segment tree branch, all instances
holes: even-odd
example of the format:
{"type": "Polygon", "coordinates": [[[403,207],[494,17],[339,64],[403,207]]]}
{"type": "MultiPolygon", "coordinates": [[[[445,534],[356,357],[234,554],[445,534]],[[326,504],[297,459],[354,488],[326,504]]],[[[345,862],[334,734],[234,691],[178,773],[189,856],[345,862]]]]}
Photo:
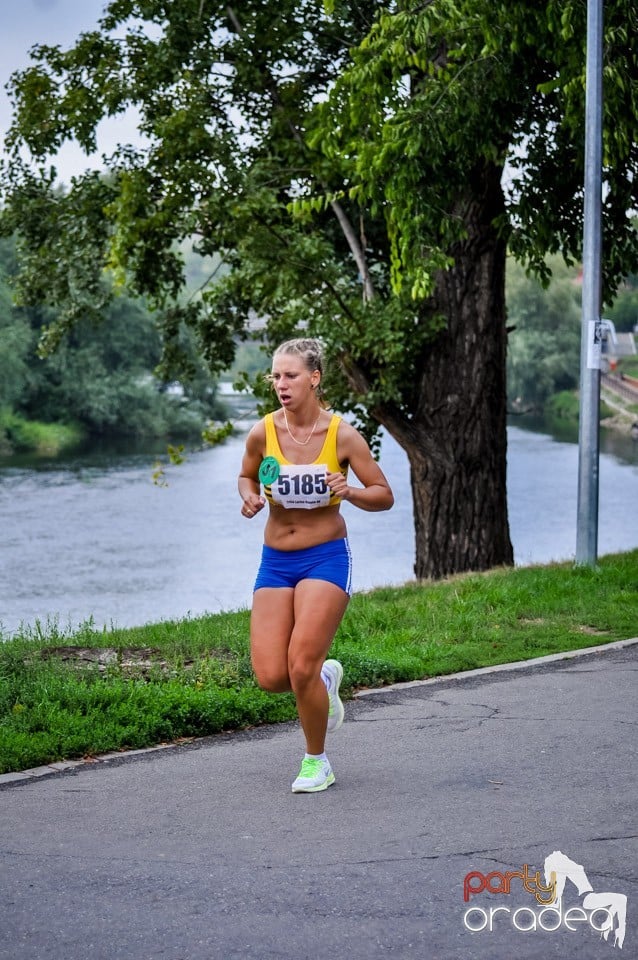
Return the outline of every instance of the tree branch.
{"type": "MultiPolygon", "coordinates": [[[[358,241],[355,230],[342,206],[338,201],[333,199],[328,202],[340,226],[354,259],[362,279],[363,287],[363,302],[368,302],[373,299],[375,292],[368,267],[364,249],[358,241]]],[[[266,80],[269,92],[274,103],[280,110],[285,110],[275,79],[265,67],[260,67],[266,80]]],[[[299,130],[290,118],[286,115],[287,124],[295,141],[299,144],[304,152],[308,152],[307,146],[299,130]]],[[[243,29],[235,10],[230,4],[226,8],[228,17],[236,33],[242,35],[243,29]]],[[[330,192],[325,182],[317,180],[326,195],[330,192]]]]}
{"type": "MultiPolygon", "coordinates": [[[[344,314],[352,319],[352,314],[346,303],[342,299],[334,285],[319,271],[314,271],[325,285],[331,293],[344,314]]],[[[282,238],[276,229],[261,216],[255,214],[255,219],[270,232],[285,249],[290,248],[290,243],[286,238],[282,238]]],[[[289,259],[289,262],[293,263],[295,262],[289,259]]],[[[307,264],[301,264],[307,267],[307,264]]]]}
{"type": "Polygon", "coordinates": [[[363,284],[363,296],[364,302],[368,302],[373,299],[375,292],[371,279],[363,247],[358,242],[354,229],[341,205],[335,200],[331,200],[330,205],[340,225],[354,258],[360,273],[363,284]]]}

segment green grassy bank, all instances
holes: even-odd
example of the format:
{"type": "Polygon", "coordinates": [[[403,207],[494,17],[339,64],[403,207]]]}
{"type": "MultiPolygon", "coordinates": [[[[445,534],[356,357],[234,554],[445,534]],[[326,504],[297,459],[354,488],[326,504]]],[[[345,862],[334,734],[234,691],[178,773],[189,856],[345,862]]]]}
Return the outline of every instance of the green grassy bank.
{"type": "Polygon", "coordinates": [[[66,450],[70,450],[79,445],[85,438],[85,433],[80,425],[74,424],[46,423],[27,420],[7,410],[0,410],[0,456],[9,456],[15,453],[29,452],[41,456],[55,456],[66,450]]]}
{"type": "MultiPolygon", "coordinates": [[[[258,689],[251,675],[248,645],[249,612],[241,611],[123,630],[99,631],[89,624],[70,634],[52,624],[25,630],[0,644],[0,772],[15,771],[62,759],[74,758],[290,719],[296,715],[291,695],[269,695],[258,689]]],[[[338,633],[332,653],[344,662],[346,697],[356,688],[428,677],[571,650],[638,635],[638,550],[602,558],[595,569],[563,564],[493,571],[440,582],[381,589],[354,597],[338,633]]]]}

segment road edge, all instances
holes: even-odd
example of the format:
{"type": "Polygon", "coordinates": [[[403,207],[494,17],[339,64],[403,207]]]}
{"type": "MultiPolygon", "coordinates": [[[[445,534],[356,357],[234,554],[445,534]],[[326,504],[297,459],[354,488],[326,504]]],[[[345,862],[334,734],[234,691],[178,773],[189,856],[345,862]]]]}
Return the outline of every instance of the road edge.
{"type": "MultiPolygon", "coordinates": [[[[366,697],[418,687],[443,683],[451,680],[466,679],[502,672],[512,672],[551,663],[623,648],[638,644],[638,637],[627,639],[535,658],[468,670],[421,680],[401,682],[390,685],[358,691],[354,696],[354,700],[366,697]]],[[[190,740],[165,743],[146,748],[124,751],[114,751],[89,758],[56,762],[12,773],[0,774],[0,787],[12,783],[18,783],[49,776],[89,764],[102,763],[111,760],[122,760],[137,756],[174,748],[185,742],[193,743],[210,737],[201,737],[190,740]]]]}

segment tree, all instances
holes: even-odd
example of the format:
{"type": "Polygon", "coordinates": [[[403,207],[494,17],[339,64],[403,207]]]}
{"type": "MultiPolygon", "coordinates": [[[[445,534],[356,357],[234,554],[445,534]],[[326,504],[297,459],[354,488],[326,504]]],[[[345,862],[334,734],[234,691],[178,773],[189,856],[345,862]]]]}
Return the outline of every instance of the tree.
{"type": "Polygon", "coordinates": [[[633,332],[638,326],[638,276],[634,274],[627,277],[621,286],[614,301],[604,307],[603,313],[605,317],[613,321],[618,332],[633,332]]]}
{"type": "Polygon", "coordinates": [[[13,307],[10,288],[7,282],[12,272],[13,251],[12,245],[4,240],[0,240],[0,411],[11,409],[22,393],[28,378],[28,367],[27,360],[29,352],[33,345],[33,335],[27,318],[13,307]]]}
{"type": "Polygon", "coordinates": [[[14,238],[0,240],[0,440],[3,420],[17,418],[79,426],[83,434],[191,437],[200,437],[208,418],[224,416],[224,407],[216,398],[216,384],[199,357],[190,332],[184,331],[180,348],[193,371],[183,395],[174,396],[152,375],[161,355],[161,343],[154,320],[142,302],[121,295],[104,308],[104,320],[97,325],[86,319],[79,320],[53,354],[45,359],[38,357],[35,349],[42,327],[55,319],[51,309],[17,307],[13,304],[11,284],[18,270],[14,238]]]}
{"type": "Polygon", "coordinates": [[[581,325],[581,289],[576,269],[568,270],[561,259],[554,256],[551,260],[552,281],[545,288],[537,278],[526,275],[521,265],[508,259],[506,294],[508,318],[512,331],[509,337],[507,364],[508,398],[511,409],[532,408],[536,412],[542,412],[547,400],[558,392],[577,389],[579,380],[581,325]]]}
{"type": "MultiPolygon", "coordinates": [[[[153,301],[162,319],[166,363],[180,364],[179,329],[184,320],[195,329],[212,370],[227,368],[253,314],[266,318],[270,342],[305,328],[322,337],[341,375],[330,382],[335,407],[353,411],[366,431],[382,424],[406,450],[410,463],[415,519],[417,578],[512,562],[506,500],[506,318],[504,290],[506,248],[544,277],[546,252],[580,255],[582,218],[585,3],[581,0],[510,0],[331,0],[243,0],[241,6],[204,0],[109,0],[99,30],[83,35],[69,52],[45,46],[33,52],[33,66],[13,78],[15,109],[5,181],[4,230],[19,230],[26,258],[21,295],[64,307],[44,346],[54,344],[79,313],[105,297],[104,268],[153,301]],[[43,166],[69,136],[92,152],[100,117],[116,115],[131,104],[138,109],[146,147],[122,147],[108,162],[110,177],[87,173],[62,194],[54,190],[55,174],[43,166]],[[191,236],[202,254],[220,253],[226,273],[186,305],[178,300],[183,274],[178,243],[191,236]],[[34,156],[35,170],[20,157],[26,146],[34,156]]],[[[605,293],[636,265],[637,235],[626,215],[636,197],[636,10],[619,0],[610,0],[605,7],[606,76],[605,203],[605,293]]]]}

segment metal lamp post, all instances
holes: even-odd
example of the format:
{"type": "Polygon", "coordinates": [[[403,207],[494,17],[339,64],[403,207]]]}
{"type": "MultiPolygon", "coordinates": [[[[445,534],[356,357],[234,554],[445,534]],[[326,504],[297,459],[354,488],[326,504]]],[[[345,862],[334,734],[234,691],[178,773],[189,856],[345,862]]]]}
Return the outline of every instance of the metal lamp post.
{"type": "Polygon", "coordinates": [[[576,564],[594,566],[597,558],[599,481],[599,419],[602,331],[600,318],[602,289],[601,253],[602,243],[602,108],[603,0],[587,0],[587,31],[584,206],[582,312],[581,341],[578,498],[577,519],[576,564]]]}

